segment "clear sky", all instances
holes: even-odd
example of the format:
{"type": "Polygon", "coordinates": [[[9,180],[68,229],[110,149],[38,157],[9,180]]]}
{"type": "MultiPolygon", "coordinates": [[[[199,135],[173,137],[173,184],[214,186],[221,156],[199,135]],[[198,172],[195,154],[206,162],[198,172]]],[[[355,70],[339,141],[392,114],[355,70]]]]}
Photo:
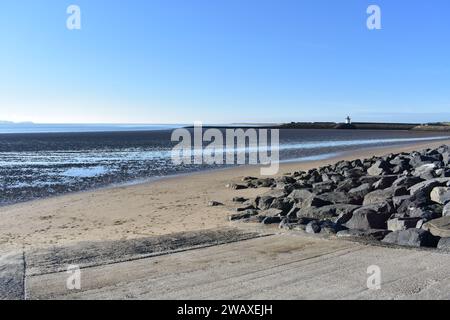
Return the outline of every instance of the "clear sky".
{"type": "Polygon", "coordinates": [[[450,1],[443,0],[160,0],[1,0],[0,8],[0,120],[71,123],[191,123],[197,120],[206,123],[251,122],[340,121],[348,114],[359,121],[406,121],[417,122],[450,120],[450,1]],[[382,30],[367,30],[367,6],[378,4],[382,11],[382,30]],[[67,8],[71,3],[81,7],[81,30],[66,29],[67,8]]]}

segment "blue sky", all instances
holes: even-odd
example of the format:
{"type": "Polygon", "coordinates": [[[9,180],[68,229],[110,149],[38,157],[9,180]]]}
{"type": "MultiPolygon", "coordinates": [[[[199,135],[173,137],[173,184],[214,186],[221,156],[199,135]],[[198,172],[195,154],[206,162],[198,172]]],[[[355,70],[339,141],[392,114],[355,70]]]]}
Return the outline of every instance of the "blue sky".
{"type": "Polygon", "coordinates": [[[316,121],[341,121],[348,114],[359,121],[400,121],[417,122],[450,120],[450,2],[446,0],[397,0],[393,1],[335,0],[103,0],[3,0],[0,5],[0,120],[69,123],[190,123],[197,120],[207,123],[316,121]],[[382,11],[382,30],[368,30],[366,26],[366,8],[373,3],[379,5],[382,11]],[[66,9],[71,3],[81,7],[82,30],[69,31],[66,27],[66,9]]]}

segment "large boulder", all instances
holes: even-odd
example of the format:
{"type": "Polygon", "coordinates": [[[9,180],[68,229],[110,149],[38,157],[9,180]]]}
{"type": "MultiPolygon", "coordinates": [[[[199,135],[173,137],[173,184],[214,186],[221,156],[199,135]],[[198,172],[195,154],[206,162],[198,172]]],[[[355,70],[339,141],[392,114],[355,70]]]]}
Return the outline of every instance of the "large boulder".
{"type": "Polygon", "coordinates": [[[368,174],[372,176],[375,176],[389,174],[390,172],[390,167],[389,163],[383,160],[377,160],[374,165],[371,166],[367,171],[368,174]]]}
{"type": "Polygon", "coordinates": [[[318,196],[316,197],[321,199],[325,202],[328,202],[334,204],[361,204],[362,202],[362,198],[342,192],[328,192],[330,193],[325,193],[318,196]]]}
{"type": "Polygon", "coordinates": [[[297,213],[297,218],[312,218],[320,220],[332,220],[337,223],[344,223],[350,220],[352,213],[360,207],[356,205],[342,204],[333,204],[320,207],[305,207],[300,209],[297,213]]]}
{"type": "Polygon", "coordinates": [[[443,217],[450,216],[450,202],[446,204],[443,209],[442,215],[443,217]]]}
{"type": "Polygon", "coordinates": [[[447,185],[445,184],[450,181],[450,178],[434,178],[436,179],[432,179],[421,182],[412,186],[409,190],[411,195],[416,195],[420,193],[428,194],[428,196],[435,187],[443,186],[447,185]]]}
{"type": "Polygon", "coordinates": [[[396,231],[389,234],[381,241],[389,244],[394,244],[403,246],[418,247],[437,247],[438,239],[429,232],[425,230],[421,229],[407,229],[409,230],[396,231]]]}
{"type": "Polygon", "coordinates": [[[436,187],[431,191],[430,196],[431,200],[434,202],[445,205],[446,204],[449,202],[450,202],[450,187],[436,187]]]}
{"type": "Polygon", "coordinates": [[[392,199],[393,197],[407,195],[408,193],[406,188],[400,187],[396,187],[398,188],[391,187],[391,188],[376,190],[368,194],[364,197],[364,200],[363,205],[367,205],[384,202],[392,199]]]}
{"type": "Polygon", "coordinates": [[[321,227],[319,223],[316,221],[310,221],[306,226],[305,230],[307,233],[314,234],[319,233],[321,231],[321,227]]]}
{"type": "Polygon", "coordinates": [[[288,198],[295,200],[297,203],[301,203],[305,201],[305,200],[313,195],[314,194],[307,189],[295,189],[297,190],[293,190],[289,195],[288,198]]]}
{"type": "Polygon", "coordinates": [[[404,187],[409,188],[423,181],[424,180],[419,177],[409,176],[404,176],[395,180],[392,185],[393,187],[397,187],[401,186],[404,187]]]}
{"type": "Polygon", "coordinates": [[[348,194],[355,198],[363,198],[374,189],[372,187],[372,184],[369,183],[365,183],[355,188],[350,189],[348,192],[348,194]]]}
{"type": "Polygon", "coordinates": [[[396,175],[392,175],[390,176],[385,176],[373,184],[373,189],[385,189],[393,186],[391,185],[397,180],[398,176],[396,175]]]}
{"type": "Polygon", "coordinates": [[[263,197],[258,197],[255,199],[256,207],[262,210],[266,210],[270,208],[271,205],[275,198],[271,196],[261,196],[263,197]]]}
{"type": "Polygon", "coordinates": [[[345,225],[348,229],[360,229],[364,230],[371,229],[387,229],[387,220],[389,219],[390,213],[384,213],[379,211],[373,206],[364,206],[354,211],[352,217],[345,225]]]}
{"type": "Polygon", "coordinates": [[[387,221],[387,224],[388,230],[393,231],[398,231],[410,229],[412,228],[416,228],[418,221],[422,219],[418,218],[395,218],[387,221]]]}
{"type": "Polygon", "coordinates": [[[418,167],[413,171],[413,175],[421,178],[427,180],[431,179],[436,178],[435,170],[439,167],[434,163],[429,163],[431,164],[425,164],[418,167]]]}
{"type": "Polygon", "coordinates": [[[331,181],[325,181],[327,182],[314,183],[312,189],[314,193],[319,194],[330,192],[335,188],[335,183],[331,181]]]}
{"type": "Polygon", "coordinates": [[[446,216],[440,218],[429,221],[423,225],[422,229],[430,231],[433,235],[441,237],[450,237],[450,216],[446,216]]]}

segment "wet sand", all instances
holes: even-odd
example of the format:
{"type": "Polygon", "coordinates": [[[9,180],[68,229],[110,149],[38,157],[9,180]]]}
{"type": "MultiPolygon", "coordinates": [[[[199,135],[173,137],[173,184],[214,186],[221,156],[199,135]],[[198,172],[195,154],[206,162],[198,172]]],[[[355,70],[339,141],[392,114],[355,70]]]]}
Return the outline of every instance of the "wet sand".
{"type": "MultiPolygon", "coordinates": [[[[122,240],[169,234],[178,232],[202,230],[231,226],[226,217],[230,214],[230,208],[235,206],[230,200],[235,196],[253,197],[265,191],[264,189],[234,190],[226,189],[225,185],[231,182],[238,182],[245,176],[259,176],[259,168],[254,165],[208,172],[204,172],[183,176],[165,178],[157,181],[142,184],[102,189],[94,191],[77,193],[23,203],[0,208],[0,250],[31,248],[43,248],[55,245],[64,245],[87,241],[122,240]],[[222,202],[226,206],[216,207],[208,207],[208,202],[212,200],[222,202]]],[[[281,163],[279,174],[312,168],[332,163],[344,159],[367,158],[376,155],[382,155],[395,152],[418,150],[450,143],[450,140],[438,142],[424,142],[406,146],[392,146],[384,148],[370,148],[346,153],[331,159],[298,163],[281,163]]]]}

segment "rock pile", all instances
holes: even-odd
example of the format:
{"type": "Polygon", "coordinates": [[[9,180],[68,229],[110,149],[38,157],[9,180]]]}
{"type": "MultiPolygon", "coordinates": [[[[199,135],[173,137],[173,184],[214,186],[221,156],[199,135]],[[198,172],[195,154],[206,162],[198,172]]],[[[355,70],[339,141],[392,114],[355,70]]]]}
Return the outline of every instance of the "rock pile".
{"type": "Polygon", "coordinates": [[[238,189],[268,187],[272,189],[255,199],[236,198],[232,200],[241,205],[235,214],[230,216],[230,220],[242,220],[272,224],[277,223],[283,228],[305,231],[309,233],[335,234],[339,237],[371,237],[386,243],[418,247],[425,246],[430,247],[449,248],[450,240],[426,228],[428,223],[436,219],[448,219],[450,225],[450,146],[443,146],[435,149],[429,149],[417,152],[394,154],[362,160],[345,161],[304,172],[295,172],[275,179],[248,177],[244,178],[241,184],[231,184],[227,187],[238,189]]]}

